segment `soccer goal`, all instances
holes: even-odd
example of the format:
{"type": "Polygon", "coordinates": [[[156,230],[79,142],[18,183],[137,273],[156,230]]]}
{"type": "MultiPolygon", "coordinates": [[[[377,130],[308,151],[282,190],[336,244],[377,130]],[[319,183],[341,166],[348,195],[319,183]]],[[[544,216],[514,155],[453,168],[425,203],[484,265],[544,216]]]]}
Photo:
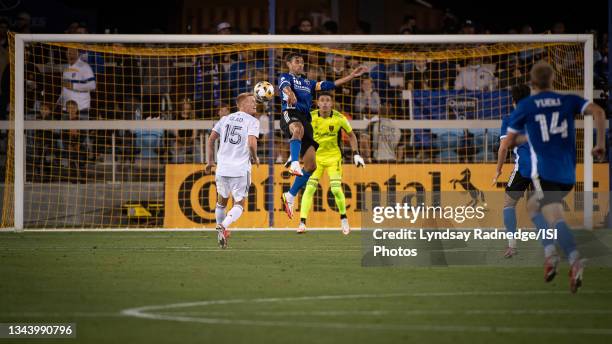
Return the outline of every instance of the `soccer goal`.
{"type": "MultiPolygon", "coordinates": [[[[206,144],[211,128],[219,116],[235,111],[235,96],[250,91],[257,82],[265,80],[277,85],[279,74],[288,70],[282,56],[294,51],[304,56],[306,77],[313,80],[339,79],[358,66],[368,66],[369,73],[334,90],[334,108],[347,116],[359,140],[359,149],[367,164],[365,170],[352,166],[349,153],[344,161],[342,187],[347,199],[348,216],[353,227],[359,228],[366,195],[386,194],[390,203],[395,192],[453,191],[457,178],[464,178],[480,190],[502,191],[513,167],[510,157],[498,185],[492,185],[502,117],[512,112],[511,87],[528,82],[528,70],[537,61],[546,60],[556,69],[555,89],[592,99],[593,39],[590,35],[481,35],[297,36],[238,35],[226,36],[190,35],[15,35],[11,36],[11,101],[9,121],[1,123],[7,139],[2,227],[15,229],[140,228],[214,228],[215,191],[214,176],[205,174],[206,144]]],[[[261,137],[259,141],[260,166],[254,166],[246,213],[235,226],[245,228],[293,228],[298,224],[285,216],[279,199],[282,192],[288,189],[292,179],[283,166],[288,154],[288,144],[279,131],[280,100],[277,96],[272,102],[260,105],[261,137]]],[[[586,228],[593,227],[593,191],[608,191],[607,166],[594,164],[590,154],[593,144],[593,124],[591,118],[577,120],[578,191],[584,191],[583,223],[586,228]]],[[[337,211],[326,175],[320,181],[309,221],[311,227],[337,228],[337,211]]],[[[342,149],[350,153],[347,136],[338,137],[342,149]]]]}

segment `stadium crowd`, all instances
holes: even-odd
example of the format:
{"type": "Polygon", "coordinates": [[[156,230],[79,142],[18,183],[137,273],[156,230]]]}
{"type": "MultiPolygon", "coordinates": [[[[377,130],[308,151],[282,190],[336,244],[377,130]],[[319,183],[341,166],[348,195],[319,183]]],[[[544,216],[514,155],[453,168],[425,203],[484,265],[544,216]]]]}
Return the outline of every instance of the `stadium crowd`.
{"type": "MultiPolygon", "coordinates": [[[[365,126],[357,131],[362,153],[367,162],[494,162],[498,144],[499,130],[475,129],[405,129],[396,120],[499,119],[511,108],[509,89],[514,85],[528,82],[528,70],[540,57],[541,51],[535,49],[526,52],[478,58],[400,61],[358,58],[354,56],[313,51],[305,52],[307,78],[315,80],[333,80],[344,76],[357,65],[367,65],[369,73],[335,90],[335,108],[351,119],[365,122],[365,126]],[[453,117],[418,108],[419,100],[424,104],[434,98],[457,93],[481,94],[493,92],[506,103],[491,111],[462,110],[453,117]]],[[[276,76],[285,69],[283,58],[288,49],[276,49],[273,71],[269,69],[267,49],[189,57],[136,56],[69,49],[50,45],[30,44],[26,52],[26,120],[173,120],[196,119],[214,120],[235,110],[232,99],[242,92],[248,92],[256,82],[267,79],[276,84],[276,76]]],[[[204,162],[201,147],[208,132],[204,130],[137,130],[40,130],[28,132],[27,166],[30,181],[36,176],[69,174],[73,181],[83,181],[85,164],[105,164],[113,152],[116,162],[132,163],[138,159],[163,163],[204,162]],[[66,173],[47,173],[44,169],[65,169],[66,173]]],[[[8,52],[8,31],[30,33],[30,15],[21,12],[14,21],[0,18],[0,117],[8,119],[10,87],[10,68],[8,52]]],[[[268,161],[283,163],[289,155],[281,135],[270,135],[270,119],[280,115],[280,102],[276,101],[270,112],[261,109],[262,142],[259,153],[268,161]],[[271,138],[274,144],[274,156],[269,150],[271,138]]],[[[607,38],[605,34],[596,39],[594,55],[594,88],[607,90],[607,38]]],[[[470,20],[461,20],[447,12],[441,33],[490,34],[490,30],[470,20]]],[[[317,28],[309,18],[302,18],[288,31],[293,34],[338,34],[338,24],[329,20],[317,28]]],[[[407,14],[397,34],[422,34],[414,17],[407,14]]],[[[67,26],[66,33],[85,34],[89,32],[86,23],[74,22],[67,26]]],[[[212,31],[218,34],[240,33],[228,22],[220,22],[212,31]]],[[[534,31],[528,24],[506,33],[530,34],[534,31]]],[[[565,25],[559,21],[550,28],[549,33],[565,33],[565,25]]],[[[369,24],[360,22],[355,33],[369,34],[369,24]]],[[[569,64],[579,58],[569,53],[561,59],[569,64]]],[[[561,88],[571,88],[571,81],[559,80],[561,88]]],[[[262,34],[262,29],[253,28],[243,33],[262,34]]],[[[1,143],[6,147],[6,132],[1,143]]]]}

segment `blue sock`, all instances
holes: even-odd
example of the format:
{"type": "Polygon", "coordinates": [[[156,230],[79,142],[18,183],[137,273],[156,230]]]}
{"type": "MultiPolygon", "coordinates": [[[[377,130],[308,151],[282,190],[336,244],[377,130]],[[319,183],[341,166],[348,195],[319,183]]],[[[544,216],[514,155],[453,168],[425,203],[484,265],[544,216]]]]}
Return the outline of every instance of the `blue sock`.
{"type": "Polygon", "coordinates": [[[301,176],[297,176],[294,181],[294,182],[289,191],[290,195],[296,196],[302,187],[306,184],[308,180],[311,175],[311,173],[304,170],[302,170],[303,175],[301,176]]]}
{"type": "Polygon", "coordinates": [[[516,232],[516,228],[517,224],[515,207],[507,207],[503,209],[503,212],[504,224],[506,228],[506,231],[512,233],[516,232]]]}
{"type": "MultiPolygon", "coordinates": [[[[547,229],[549,226],[547,222],[542,213],[536,213],[532,218],[532,222],[534,223],[536,230],[543,229],[541,228],[547,229]]],[[[554,245],[554,241],[551,239],[542,239],[541,242],[542,246],[545,247],[549,245],[554,245]]]]}
{"type": "Polygon", "coordinates": [[[297,139],[293,139],[291,140],[290,141],[290,151],[291,161],[299,161],[299,156],[301,148],[301,140],[297,139]]]}
{"type": "Polygon", "coordinates": [[[564,220],[560,220],[552,227],[557,228],[557,236],[559,245],[562,249],[569,260],[570,253],[576,250],[576,246],[575,242],[574,237],[569,226],[565,222],[564,220]]]}

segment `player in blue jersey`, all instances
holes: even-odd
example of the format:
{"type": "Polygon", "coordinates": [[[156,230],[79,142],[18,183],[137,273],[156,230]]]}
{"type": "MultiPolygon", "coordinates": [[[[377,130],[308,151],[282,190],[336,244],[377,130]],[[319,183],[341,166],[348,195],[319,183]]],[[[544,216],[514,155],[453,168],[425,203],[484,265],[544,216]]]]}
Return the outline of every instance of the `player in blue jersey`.
{"type": "MultiPolygon", "coordinates": [[[[529,146],[526,136],[522,132],[516,139],[514,148],[507,139],[507,129],[510,116],[505,116],[502,120],[502,124],[500,134],[500,146],[498,151],[497,170],[493,182],[494,186],[502,172],[503,165],[507,155],[508,150],[512,147],[515,158],[515,165],[506,187],[505,199],[503,213],[504,224],[508,232],[516,232],[517,223],[515,206],[520,198],[524,195],[526,190],[530,188],[533,190],[531,178],[531,155],[529,146]]],[[[530,87],[525,84],[513,86],[511,91],[514,107],[521,100],[529,96],[531,92],[530,87]]],[[[541,212],[534,212],[529,215],[537,228],[544,228],[548,225],[541,212]]],[[[504,253],[504,257],[510,258],[517,254],[515,239],[509,239],[507,248],[504,253]]]]}
{"type": "Polygon", "coordinates": [[[289,191],[281,195],[284,208],[289,218],[293,218],[293,201],[298,192],[306,183],[312,173],[316,168],[315,153],[318,146],[314,139],[310,113],[314,91],[329,91],[361,75],[367,71],[367,67],[358,67],[348,75],[335,81],[323,81],[309,80],[303,76],[304,62],[302,56],[297,53],[289,53],[286,57],[286,63],[290,72],[280,74],[278,86],[282,94],[281,110],[282,114],[280,121],[280,125],[284,135],[290,139],[290,172],[297,176],[289,191]],[[304,165],[303,171],[300,166],[299,159],[301,155],[304,165]]]}
{"type": "MultiPolygon", "coordinates": [[[[570,290],[574,294],[582,283],[582,276],[585,262],[580,258],[573,235],[563,216],[562,200],[572,189],[576,181],[576,142],[574,116],[578,113],[593,116],[597,133],[597,143],[591,152],[598,160],[605,154],[605,115],[603,109],[579,96],[554,92],[552,88],[554,77],[554,70],[548,63],[538,62],[532,69],[530,73],[534,95],[520,101],[511,116],[508,128],[508,140],[514,144],[520,132],[525,130],[531,149],[531,177],[536,193],[529,199],[528,206],[529,210],[538,209],[543,213],[549,227],[557,229],[557,242],[570,263],[570,290]]],[[[542,240],[545,257],[544,269],[546,282],[552,281],[556,274],[559,260],[553,240],[542,240]]]]}

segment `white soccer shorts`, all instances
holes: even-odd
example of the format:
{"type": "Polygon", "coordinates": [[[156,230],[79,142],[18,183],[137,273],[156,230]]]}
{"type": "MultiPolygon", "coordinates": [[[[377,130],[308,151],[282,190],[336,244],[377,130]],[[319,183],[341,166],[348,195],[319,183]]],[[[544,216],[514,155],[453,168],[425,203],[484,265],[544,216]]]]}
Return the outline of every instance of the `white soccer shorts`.
{"type": "Polygon", "coordinates": [[[237,177],[217,176],[215,178],[217,192],[222,198],[227,199],[231,195],[234,201],[234,202],[238,202],[248,197],[249,188],[251,183],[251,177],[249,172],[246,176],[237,177]]]}

